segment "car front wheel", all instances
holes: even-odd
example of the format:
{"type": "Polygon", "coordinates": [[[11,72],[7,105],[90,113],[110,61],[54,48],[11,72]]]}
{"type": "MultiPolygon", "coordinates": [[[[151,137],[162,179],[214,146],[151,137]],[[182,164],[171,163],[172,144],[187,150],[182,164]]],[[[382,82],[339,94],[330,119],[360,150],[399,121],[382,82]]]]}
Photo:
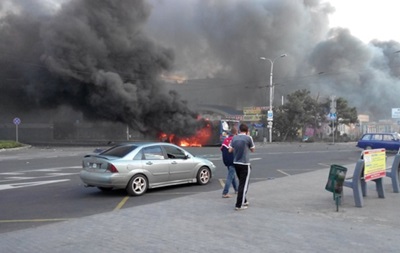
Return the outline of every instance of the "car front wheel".
{"type": "Polygon", "coordinates": [[[198,170],[197,179],[197,183],[201,185],[205,185],[205,184],[209,183],[209,182],[211,178],[211,173],[209,168],[205,167],[201,167],[199,171],[198,170]]]}
{"type": "Polygon", "coordinates": [[[140,174],[133,177],[132,177],[128,184],[126,189],[129,195],[135,196],[139,196],[143,194],[147,191],[148,185],[148,181],[146,177],[144,175],[140,174]]]}

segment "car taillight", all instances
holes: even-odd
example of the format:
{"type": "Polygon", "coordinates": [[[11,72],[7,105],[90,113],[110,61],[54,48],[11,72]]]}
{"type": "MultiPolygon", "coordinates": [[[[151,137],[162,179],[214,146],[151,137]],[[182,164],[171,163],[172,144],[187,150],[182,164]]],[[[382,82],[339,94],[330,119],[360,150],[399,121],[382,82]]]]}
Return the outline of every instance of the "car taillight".
{"type": "Polygon", "coordinates": [[[118,171],[116,167],[112,164],[108,164],[107,170],[111,172],[112,173],[118,173],[118,171]]]}

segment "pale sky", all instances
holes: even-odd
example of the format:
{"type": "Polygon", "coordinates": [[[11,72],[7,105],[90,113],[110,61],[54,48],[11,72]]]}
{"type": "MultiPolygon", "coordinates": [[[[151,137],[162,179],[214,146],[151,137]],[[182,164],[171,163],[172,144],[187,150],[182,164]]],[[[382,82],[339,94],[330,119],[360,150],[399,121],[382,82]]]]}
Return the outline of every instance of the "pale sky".
{"type": "Polygon", "coordinates": [[[360,39],[364,42],[367,43],[374,39],[378,39],[383,41],[394,40],[400,42],[400,0],[327,0],[336,10],[334,14],[330,15],[330,26],[334,28],[338,26],[348,28],[352,35],[360,39]]]}

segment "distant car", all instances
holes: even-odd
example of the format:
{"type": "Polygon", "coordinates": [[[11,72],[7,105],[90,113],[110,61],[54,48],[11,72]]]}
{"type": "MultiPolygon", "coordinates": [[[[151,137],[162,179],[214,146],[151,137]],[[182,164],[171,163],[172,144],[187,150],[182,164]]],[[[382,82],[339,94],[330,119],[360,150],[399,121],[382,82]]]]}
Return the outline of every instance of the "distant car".
{"type": "Polygon", "coordinates": [[[99,153],[94,153],[84,156],[82,163],[83,170],[80,173],[80,177],[86,187],[98,187],[100,190],[107,191],[114,189],[125,189],[129,195],[138,196],[144,194],[148,189],[166,186],[190,183],[197,183],[201,185],[207,184],[211,179],[216,168],[212,162],[206,159],[196,157],[180,147],[173,144],[172,143],[127,143],[116,145],[99,153]]]}
{"type": "Polygon", "coordinates": [[[391,150],[398,151],[400,147],[400,135],[397,133],[365,133],[360,139],[357,143],[356,146],[363,149],[373,149],[384,148],[387,150],[391,150]]]}

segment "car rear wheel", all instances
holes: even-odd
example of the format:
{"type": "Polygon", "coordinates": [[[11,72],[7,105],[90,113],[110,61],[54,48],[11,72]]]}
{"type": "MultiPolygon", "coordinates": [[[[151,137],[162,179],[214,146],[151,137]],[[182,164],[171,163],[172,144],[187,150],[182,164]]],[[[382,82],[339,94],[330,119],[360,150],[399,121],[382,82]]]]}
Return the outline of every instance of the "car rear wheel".
{"type": "Polygon", "coordinates": [[[126,189],[129,195],[135,196],[139,196],[143,194],[147,191],[148,185],[148,181],[146,177],[144,175],[140,174],[133,177],[132,177],[128,184],[126,189]]]}
{"type": "Polygon", "coordinates": [[[205,185],[205,184],[209,183],[209,182],[211,178],[211,173],[209,168],[202,166],[198,172],[197,177],[197,183],[201,185],[205,185]]]}

